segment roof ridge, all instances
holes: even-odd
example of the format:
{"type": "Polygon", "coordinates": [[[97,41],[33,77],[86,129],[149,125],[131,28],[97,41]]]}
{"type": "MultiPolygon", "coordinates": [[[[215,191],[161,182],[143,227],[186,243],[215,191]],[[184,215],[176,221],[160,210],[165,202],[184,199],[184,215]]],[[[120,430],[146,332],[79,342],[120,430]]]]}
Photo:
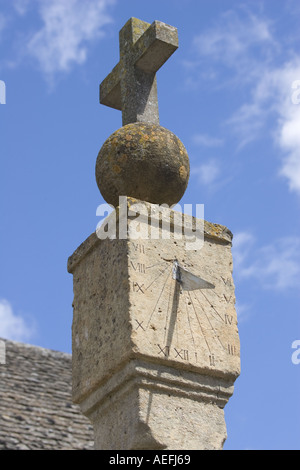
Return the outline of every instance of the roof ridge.
{"type": "Polygon", "coordinates": [[[4,341],[6,345],[11,345],[17,348],[23,348],[29,350],[37,350],[35,351],[40,352],[44,355],[48,355],[52,356],[59,357],[71,358],[72,354],[70,353],[60,351],[43,347],[41,346],[21,342],[4,338],[0,337],[0,341],[4,341]]]}

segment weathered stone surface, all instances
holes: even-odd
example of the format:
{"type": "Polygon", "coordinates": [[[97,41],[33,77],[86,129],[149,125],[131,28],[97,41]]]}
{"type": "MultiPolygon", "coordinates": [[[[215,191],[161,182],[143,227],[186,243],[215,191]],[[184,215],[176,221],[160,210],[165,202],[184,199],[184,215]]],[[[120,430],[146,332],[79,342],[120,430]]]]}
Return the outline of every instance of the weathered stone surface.
{"type": "Polygon", "coordinates": [[[170,206],[177,203],[182,198],[187,186],[190,172],[188,155],[184,146],[177,136],[163,127],[151,124],[141,123],[133,123],[125,126],[113,133],[105,142],[98,155],[96,165],[96,181],[102,195],[106,201],[116,207],[120,196],[127,196],[158,204],[166,203],[170,206]]]}
{"type": "Polygon", "coordinates": [[[95,431],[95,446],[99,449],[175,449],[179,450],[194,449],[222,449],[226,436],[226,429],[223,408],[234,390],[231,384],[219,378],[215,379],[211,376],[202,376],[184,370],[180,371],[169,367],[135,360],[129,362],[120,373],[115,375],[86,400],[82,404],[82,410],[92,420],[95,431]]]}
{"type": "Polygon", "coordinates": [[[132,348],[130,335],[131,329],[129,318],[129,296],[127,246],[126,240],[101,240],[101,243],[95,245],[77,265],[73,273],[74,300],[73,304],[72,349],[73,375],[73,398],[76,402],[80,401],[104,379],[111,375],[122,363],[129,360],[132,348]]]}
{"type": "MultiPolygon", "coordinates": [[[[187,250],[185,237],[180,239],[178,230],[159,229],[160,239],[135,239],[136,224],[140,224],[140,232],[145,234],[142,225],[150,228],[147,218],[129,219],[129,239],[99,240],[94,234],[79,248],[69,260],[68,268],[74,277],[73,364],[73,398],[94,424],[96,448],[135,449],[139,448],[220,449],[226,437],[226,429],[222,410],[233,391],[233,384],[240,372],[239,345],[234,289],[232,278],[231,234],[225,227],[204,222],[204,242],[201,250],[187,250]],[[184,290],[173,274],[175,260],[185,269],[213,285],[210,289],[184,290]]],[[[165,209],[162,217],[179,220],[173,211],[165,209]]],[[[149,212],[153,205],[140,202],[149,212]]]]}
{"type": "Polygon", "coordinates": [[[100,103],[117,109],[122,110],[122,118],[123,126],[133,122],[147,122],[159,125],[156,73],[159,69],[178,47],[178,40],[177,29],[164,23],[157,21],[150,24],[135,18],[131,18],[120,31],[120,61],[100,85],[100,103]]]}

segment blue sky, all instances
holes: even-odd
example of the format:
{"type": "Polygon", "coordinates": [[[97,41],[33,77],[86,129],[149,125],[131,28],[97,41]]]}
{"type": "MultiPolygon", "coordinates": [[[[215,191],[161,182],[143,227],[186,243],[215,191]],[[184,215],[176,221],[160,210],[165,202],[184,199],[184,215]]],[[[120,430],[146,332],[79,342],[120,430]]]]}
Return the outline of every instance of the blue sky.
{"type": "Polygon", "coordinates": [[[234,394],[225,409],[228,434],[225,449],[300,449],[299,355],[291,345],[300,338],[299,319],[300,233],[299,215],[300,181],[300,3],[296,0],[279,1],[163,0],[142,1],[132,0],[0,0],[0,79],[6,84],[6,104],[0,104],[0,142],[1,156],[0,189],[1,236],[0,251],[0,336],[71,353],[72,276],[67,273],[67,258],[94,231],[99,220],[95,210],[103,201],[96,184],[94,174],[97,154],[106,138],[121,126],[121,112],[98,104],[98,85],[119,60],[118,31],[132,15],[150,23],[156,19],[178,28],[179,48],[157,74],[160,123],[179,136],[189,153],[191,168],[189,185],[181,203],[205,204],[205,219],[225,225],[233,232],[234,277],[241,344],[241,375],[236,382],[234,394]]]}

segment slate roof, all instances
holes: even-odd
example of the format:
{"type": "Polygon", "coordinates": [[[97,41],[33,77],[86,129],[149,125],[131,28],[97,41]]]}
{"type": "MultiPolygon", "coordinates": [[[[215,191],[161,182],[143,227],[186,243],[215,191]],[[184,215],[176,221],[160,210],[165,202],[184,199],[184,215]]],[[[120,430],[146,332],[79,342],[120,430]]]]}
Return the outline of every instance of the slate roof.
{"type": "Polygon", "coordinates": [[[71,394],[71,355],[38,347],[6,340],[0,340],[5,342],[5,364],[0,364],[0,450],[8,449],[51,450],[68,450],[93,449],[93,431],[89,421],[82,415],[78,406],[72,403],[71,394]]]}

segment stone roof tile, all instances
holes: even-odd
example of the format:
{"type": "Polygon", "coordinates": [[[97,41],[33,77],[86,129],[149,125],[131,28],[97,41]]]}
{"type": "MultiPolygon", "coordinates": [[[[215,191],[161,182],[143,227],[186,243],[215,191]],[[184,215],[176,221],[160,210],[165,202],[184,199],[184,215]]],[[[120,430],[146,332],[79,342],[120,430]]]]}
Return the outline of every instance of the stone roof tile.
{"type": "Polygon", "coordinates": [[[34,346],[7,340],[3,340],[5,344],[5,364],[0,364],[0,450],[8,449],[51,450],[70,450],[93,449],[93,430],[89,421],[82,414],[78,406],[72,403],[72,388],[71,355],[34,346]]]}

